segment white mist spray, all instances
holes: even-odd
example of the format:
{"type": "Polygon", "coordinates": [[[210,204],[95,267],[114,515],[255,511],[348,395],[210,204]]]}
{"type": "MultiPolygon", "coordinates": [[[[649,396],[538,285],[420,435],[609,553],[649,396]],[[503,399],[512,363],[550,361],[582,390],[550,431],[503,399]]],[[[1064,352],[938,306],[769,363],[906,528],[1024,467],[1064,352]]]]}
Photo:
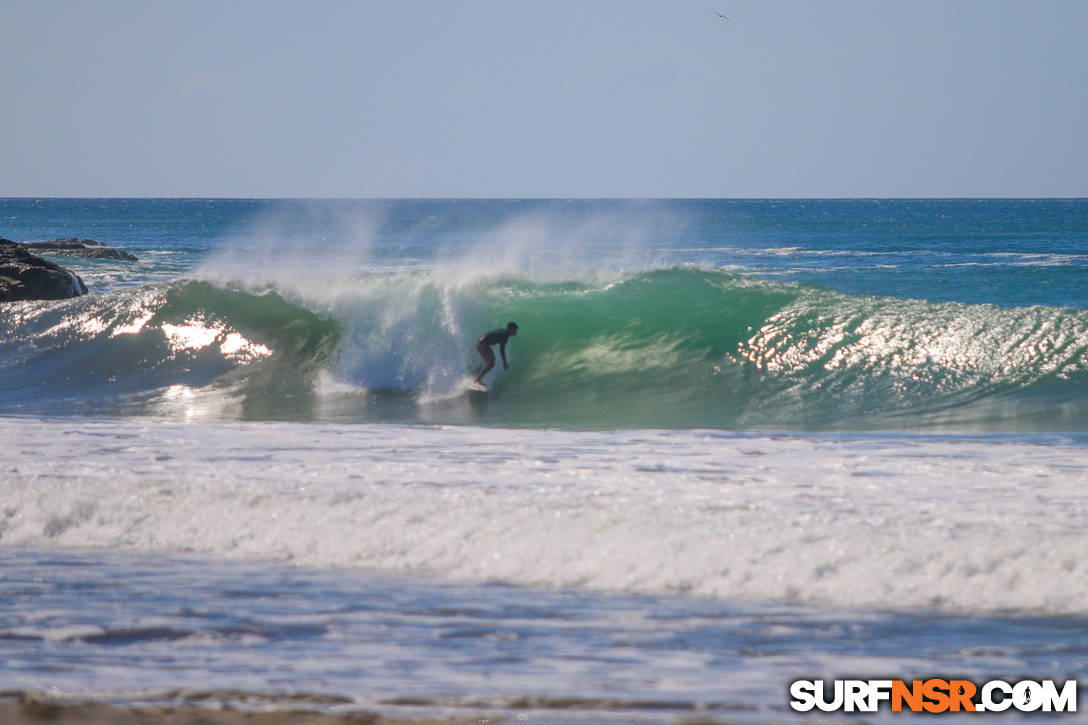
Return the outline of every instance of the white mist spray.
{"type": "MultiPolygon", "coordinates": [[[[418,220],[393,220],[389,203],[288,202],[225,241],[196,272],[198,277],[219,284],[276,292],[291,301],[339,321],[344,334],[325,387],[342,392],[344,386],[364,390],[400,390],[415,395],[422,402],[451,397],[462,391],[468,370],[478,362],[472,343],[481,333],[508,322],[504,301],[512,294],[527,294],[537,285],[574,281],[593,285],[613,283],[630,270],[653,266],[654,249],[678,220],[648,203],[628,212],[564,208],[561,202],[549,203],[547,208],[487,218],[466,233],[462,220],[422,213],[418,220]],[[378,245],[408,241],[422,257],[396,258],[378,245]]],[[[532,334],[531,321],[520,321],[528,334],[532,334]]]]}

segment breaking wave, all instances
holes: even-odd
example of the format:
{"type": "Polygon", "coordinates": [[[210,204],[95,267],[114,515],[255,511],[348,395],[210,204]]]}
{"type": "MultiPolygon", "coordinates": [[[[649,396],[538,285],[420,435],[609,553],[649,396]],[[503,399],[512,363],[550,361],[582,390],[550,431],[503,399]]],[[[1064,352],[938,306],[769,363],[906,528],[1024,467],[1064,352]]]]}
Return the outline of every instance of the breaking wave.
{"type": "Polygon", "coordinates": [[[383,420],[611,428],[626,427],[961,430],[1088,430],[1088,311],[1048,307],[1006,307],[850,295],[814,286],[758,279],[697,267],[671,267],[577,279],[533,279],[531,275],[468,278],[440,270],[401,270],[259,288],[218,281],[185,280],[50,304],[20,303],[8,306],[0,323],[0,413],[190,414],[224,419],[383,420]],[[522,327],[507,349],[512,368],[496,373],[490,395],[465,397],[466,371],[476,363],[473,342],[481,333],[512,319],[522,327]]]}

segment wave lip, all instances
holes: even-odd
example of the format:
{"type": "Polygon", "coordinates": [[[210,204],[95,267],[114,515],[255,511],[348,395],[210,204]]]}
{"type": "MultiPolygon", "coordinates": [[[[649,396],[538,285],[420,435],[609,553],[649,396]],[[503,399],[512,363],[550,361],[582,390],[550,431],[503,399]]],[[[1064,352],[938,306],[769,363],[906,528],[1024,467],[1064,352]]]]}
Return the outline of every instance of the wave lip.
{"type": "Polygon", "coordinates": [[[646,427],[819,430],[1088,431],[1088,311],[1048,307],[1009,307],[850,295],[814,286],[759,279],[699,267],[672,267],[603,275],[464,277],[442,270],[374,271],[360,275],[252,288],[227,282],[183,281],[47,306],[24,305],[1,324],[0,363],[7,400],[0,411],[41,411],[62,402],[66,408],[113,406],[123,414],[305,420],[398,421],[604,428],[646,427]],[[480,333],[512,318],[523,330],[510,344],[511,370],[492,374],[492,393],[483,400],[465,398],[466,373],[479,362],[472,345],[480,333]]]}
{"type": "MultiPolygon", "coordinates": [[[[632,274],[611,285],[515,297],[506,304],[512,319],[526,319],[515,349],[528,360],[514,372],[504,392],[517,406],[534,406],[536,415],[558,425],[816,429],[1001,430],[1088,430],[1083,384],[1088,368],[1088,312],[1046,307],[1016,308],[849,295],[817,287],[748,278],[713,270],[679,267],[632,274]]],[[[503,409],[504,422],[517,422],[516,411],[503,409]]]]}

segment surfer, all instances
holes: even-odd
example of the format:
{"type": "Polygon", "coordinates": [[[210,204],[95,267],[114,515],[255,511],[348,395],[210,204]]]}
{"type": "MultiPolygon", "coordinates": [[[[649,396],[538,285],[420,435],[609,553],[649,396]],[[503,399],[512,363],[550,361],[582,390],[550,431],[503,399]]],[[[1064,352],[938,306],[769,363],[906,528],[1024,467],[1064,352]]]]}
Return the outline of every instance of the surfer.
{"type": "Polygon", "coordinates": [[[484,360],[476,369],[475,384],[482,385],[482,378],[495,366],[495,355],[490,346],[499,344],[503,362],[504,370],[509,368],[505,353],[505,348],[509,337],[517,334],[518,326],[515,322],[509,322],[505,329],[501,328],[487,333],[476,342],[476,349],[484,360]]]}

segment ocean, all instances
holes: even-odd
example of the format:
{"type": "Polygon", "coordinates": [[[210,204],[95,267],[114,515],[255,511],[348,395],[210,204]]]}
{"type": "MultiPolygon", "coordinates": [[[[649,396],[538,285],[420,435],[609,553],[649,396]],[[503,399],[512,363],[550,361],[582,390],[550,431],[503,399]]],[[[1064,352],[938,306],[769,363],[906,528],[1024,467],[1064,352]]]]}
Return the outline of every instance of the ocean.
{"type": "MultiPolygon", "coordinates": [[[[1088,669],[1088,200],[308,200],[0,198],[0,236],[21,242],[83,236],[137,254],[139,262],[51,257],[83,278],[91,294],[66,301],[4,303],[0,318],[0,699],[39,693],[54,700],[382,713],[402,717],[474,717],[535,722],[791,722],[813,717],[790,708],[794,680],[880,679],[1073,680],[1088,669]],[[483,393],[468,390],[477,337],[512,320],[520,325],[483,393]]],[[[924,719],[885,707],[865,720],[924,719]]],[[[1038,719],[1014,707],[1002,721],[1038,719]]]]}

